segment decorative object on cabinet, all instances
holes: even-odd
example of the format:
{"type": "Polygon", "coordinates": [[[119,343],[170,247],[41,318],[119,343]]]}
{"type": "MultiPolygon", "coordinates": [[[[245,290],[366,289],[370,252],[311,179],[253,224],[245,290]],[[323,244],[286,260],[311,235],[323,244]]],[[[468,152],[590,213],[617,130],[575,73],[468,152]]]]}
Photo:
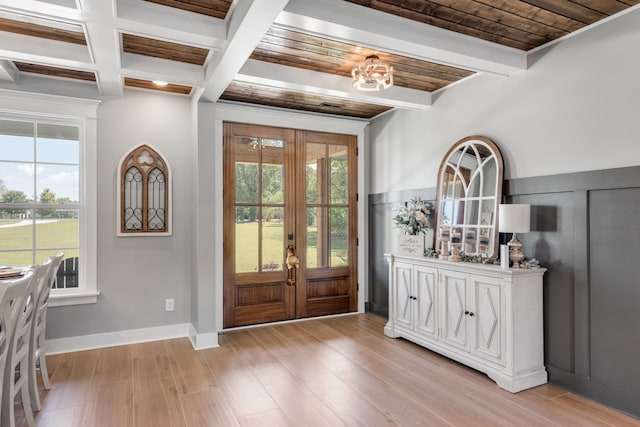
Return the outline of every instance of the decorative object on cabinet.
{"type": "Polygon", "coordinates": [[[543,358],[543,298],[542,279],[545,269],[503,269],[499,266],[474,263],[453,263],[432,258],[386,254],[386,258],[389,263],[389,319],[384,329],[385,335],[394,338],[401,337],[444,355],[485,373],[501,387],[511,392],[516,392],[546,383],[547,375],[543,358]]]}
{"type": "Polygon", "coordinates": [[[434,235],[436,239],[435,247],[441,249],[443,259],[447,259],[444,248],[448,241],[452,248],[447,247],[447,252],[459,244],[458,251],[462,248],[467,255],[479,255],[493,258],[497,255],[498,233],[496,225],[497,211],[501,196],[503,173],[503,161],[499,149],[490,139],[480,136],[469,136],[455,143],[445,155],[439,169],[436,208],[436,229],[434,235]],[[446,229],[451,231],[450,236],[443,236],[442,231],[446,229]],[[455,241],[456,233],[459,233],[460,242],[455,241]]]}
{"type": "Polygon", "coordinates": [[[499,231],[505,233],[513,233],[512,238],[508,243],[509,251],[509,257],[514,268],[518,268],[525,258],[521,249],[522,245],[517,237],[517,233],[525,233],[530,231],[530,205],[526,204],[499,204],[499,231]]]}
{"type": "Polygon", "coordinates": [[[171,235],[172,207],[171,170],[170,165],[159,151],[147,144],[141,144],[134,147],[122,157],[119,163],[117,173],[117,188],[119,193],[117,199],[117,236],[164,236],[171,235]]]}
{"type": "Polygon", "coordinates": [[[424,234],[426,230],[432,228],[433,204],[424,201],[420,198],[409,199],[409,202],[405,202],[403,206],[394,209],[392,219],[395,227],[400,229],[404,234],[413,235],[424,234]]]}
{"type": "Polygon", "coordinates": [[[424,235],[428,229],[432,229],[433,205],[424,201],[420,198],[413,198],[400,207],[393,210],[393,215],[392,220],[395,227],[400,229],[403,233],[397,236],[397,252],[408,255],[424,255],[425,241],[424,235]]]}

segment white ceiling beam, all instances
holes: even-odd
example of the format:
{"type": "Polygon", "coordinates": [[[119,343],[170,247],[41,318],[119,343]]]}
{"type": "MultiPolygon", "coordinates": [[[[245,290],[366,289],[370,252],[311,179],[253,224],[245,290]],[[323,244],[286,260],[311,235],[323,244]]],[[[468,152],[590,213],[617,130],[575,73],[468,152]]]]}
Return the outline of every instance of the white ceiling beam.
{"type": "Polygon", "coordinates": [[[76,8],[75,1],[49,1],[27,0],[0,0],[0,7],[6,10],[29,15],[44,17],[52,19],[59,19],[79,22],[81,19],[81,12],[76,8]]]}
{"type": "Polygon", "coordinates": [[[95,100],[100,98],[97,88],[94,82],[67,79],[27,74],[21,74],[18,81],[14,83],[8,82],[0,81],[0,88],[14,90],[23,92],[40,93],[68,97],[71,93],[74,98],[82,98],[95,100]]]}
{"type": "Polygon", "coordinates": [[[10,61],[6,60],[0,60],[0,81],[10,82],[15,83],[18,81],[18,71],[14,64],[10,61]]]}
{"type": "Polygon", "coordinates": [[[348,43],[365,46],[438,63],[476,71],[507,76],[527,68],[526,52],[421,23],[340,0],[325,0],[321,2],[302,0],[291,0],[276,20],[278,24],[325,36],[342,40],[348,43]]]}
{"type": "Polygon", "coordinates": [[[0,44],[0,58],[25,62],[32,62],[42,64],[47,64],[53,66],[61,66],[85,70],[94,70],[90,54],[87,46],[47,39],[6,32],[0,32],[0,36],[3,40],[0,44]]]}
{"type": "Polygon", "coordinates": [[[234,80],[247,83],[270,86],[283,89],[364,102],[386,105],[392,107],[415,109],[423,109],[432,105],[431,94],[428,92],[394,86],[382,91],[358,91],[352,87],[353,78],[301,69],[293,67],[252,60],[248,60],[240,70],[234,80]]]}
{"type": "Polygon", "coordinates": [[[211,102],[216,102],[255,48],[262,37],[285,6],[289,0],[236,0],[228,25],[227,43],[223,51],[213,56],[206,69],[205,80],[205,87],[201,95],[201,99],[211,102]]]}
{"type": "Polygon", "coordinates": [[[127,53],[122,53],[122,74],[125,76],[151,80],[161,80],[171,83],[196,87],[202,87],[204,80],[204,72],[201,66],[162,59],[127,53]]]}
{"type": "Polygon", "coordinates": [[[119,97],[123,96],[122,76],[120,72],[120,45],[118,32],[115,28],[115,6],[113,0],[83,1],[83,14],[86,24],[86,32],[91,54],[98,71],[98,85],[101,95],[108,98],[119,97]]]}
{"type": "Polygon", "coordinates": [[[226,24],[224,20],[165,6],[147,2],[128,0],[117,0],[117,16],[116,25],[122,31],[133,34],[210,49],[221,49],[226,41],[226,24]]]}

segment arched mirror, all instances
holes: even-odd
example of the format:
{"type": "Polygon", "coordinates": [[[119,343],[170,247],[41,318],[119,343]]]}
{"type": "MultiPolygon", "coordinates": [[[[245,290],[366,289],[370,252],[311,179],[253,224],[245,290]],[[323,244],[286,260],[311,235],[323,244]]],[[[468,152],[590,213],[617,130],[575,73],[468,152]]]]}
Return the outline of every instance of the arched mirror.
{"type": "Polygon", "coordinates": [[[503,162],[499,149],[490,139],[479,136],[469,136],[459,141],[451,147],[444,157],[439,169],[438,178],[435,241],[436,248],[442,250],[444,241],[445,257],[449,251],[463,252],[468,255],[484,255],[494,258],[497,254],[498,243],[497,212],[501,197],[503,174],[503,162]]]}

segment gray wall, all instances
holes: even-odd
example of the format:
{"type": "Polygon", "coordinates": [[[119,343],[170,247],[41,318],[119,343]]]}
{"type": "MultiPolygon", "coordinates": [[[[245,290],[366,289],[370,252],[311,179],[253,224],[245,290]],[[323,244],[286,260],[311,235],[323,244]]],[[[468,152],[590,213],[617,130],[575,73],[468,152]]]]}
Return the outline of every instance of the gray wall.
{"type": "Polygon", "coordinates": [[[193,162],[191,104],[188,98],[131,90],[127,90],[122,99],[104,101],[98,110],[97,141],[98,166],[97,175],[98,184],[97,277],[100,294],[97,304],[92,304],[50,308],[48,312],[47,339],[61,338],[166,325],[188,323],[190,319],[191,249],[192,166],[193,162]],[[153,145],[170,161],[173,175],[173,235],[168,237],[116,237],[116,169],[122,155],[133,146],[144,142],[153,145]],[[175,312],[165,312],[164,302],[166,298],[175,298],[175,312]]]}
{"type": "MultiPolygon", "coordinates": [[[[640,264],[634,260],[640,259],[640,218],[634,214],[640,207],[640,167],[624,168],[511,180],[505,183],[504,200],[510,203],[526,203],[532,206],[531,233],[519,234],[527,258],[536,257],[547,270],[544,277],[544,332],[545,360],[550,382],[640,417],[640,372],[637,363],[640,352],[640,335],[637,331],[637,316],[640,311],[640,264]]],[[[371,226],[369,310],[386,317],[388,313],[388,268],[383,256],[385,244],[385,230],[390,228],[390,209],[416,194],[430,195],[435,193],[435,188],[373,195],[369,197],[371,226]]]]}

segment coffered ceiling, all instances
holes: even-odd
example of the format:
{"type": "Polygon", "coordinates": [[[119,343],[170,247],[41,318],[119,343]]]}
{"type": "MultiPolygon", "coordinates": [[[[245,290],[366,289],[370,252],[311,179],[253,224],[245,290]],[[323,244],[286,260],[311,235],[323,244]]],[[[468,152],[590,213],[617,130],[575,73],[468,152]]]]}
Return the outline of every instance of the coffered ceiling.
{"type": "Polygon", "coordinates": [[[104,99],[121,97],[125,88],[160,91],[207,101],[240,102],[368,119],[394,108],[422,109],[431,106],[433,94],[481,72],[505,76],[528,69],[527,56],[535,50],[637,8],[640,0],[397,0],[0,0],[0,88],[104,99]],[[373,53],[394,67],[394,86],[383,91],[361,92],[352,88],[351,69],[373,53]],[[168,84],[160,86],[152,81],[163,81],[168,84]]]}

